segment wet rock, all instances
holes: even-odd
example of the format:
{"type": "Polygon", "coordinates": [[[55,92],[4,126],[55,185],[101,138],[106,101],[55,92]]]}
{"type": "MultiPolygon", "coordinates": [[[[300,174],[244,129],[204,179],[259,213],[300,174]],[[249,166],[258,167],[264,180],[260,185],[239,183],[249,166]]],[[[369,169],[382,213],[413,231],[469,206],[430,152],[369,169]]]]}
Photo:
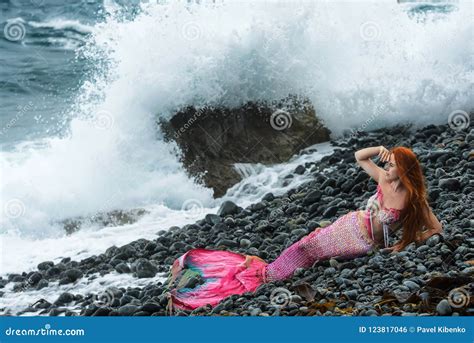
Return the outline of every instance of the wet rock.
{"type": "Polygon", "coordinates": [[[130,273],[131,271],[130,267],[125,263],[120,263],[115,266],[115,270],[119,273],[130,273]]]}
{"type": "Polygon", "coordinates": [[[317,143],[329,140],[329,132],[320,122],[313,107],[308,99],[293,95],[271,103],[264,102],[248,102],[237,108],[202,108],[188,107],[181,110],[168,120],[160,119],[159,124],[166,140],[175,141],[183,153],[181,160],[186,170],[198,180],[214,190],[214,197],[221,197],[226,193],[227,189],[241,180],[243,176],[232,167],[236,163],[253,163],[257,162],[267,164],[281,163],[288,160],[301,149],[317,143]],[[285,111],[276,111],[275,108],[285,108],[285,111]]]}
{"type": "Polygon", "coordinates": [[[214,225],[220,222],[221,222],[221,217],[219,215],[211,214],[207,214],[205,217],[205,221],[209,224],[214,225]]]}
{"type": "Polygon", "coordinates": [[[108,316],[110,314],[111,310],[111,308],[107,307],[100,307],[91,315],[94,316],[108,316]]]}
{"type": "Polygon", "coordinates": [[[140,258],[135,262],[134,266],[134,270],[138,278],[150,278],[155,276],[157,272],[157,268],[150,262],[146,259],[140,258]]]}
{"type": "Polygon", "coordinates": [[[54,304],[59,305],[64,305],[73,301],[74,301],[74,295],[68,292],[63,292],[65,293],[62,293],[54,303],[54,304]]]}
{"type": "Polygon", "coordinates": [[[433,247],[437,245],[439,243],[440,239],[439,235],[433,235],[427,239],[426,244],[431,247],[433,247]]]}
{"type": "Polygon", "coordinates": [[[241,239],[240,242],[240,246],[244,248],[246,248],[250,247],[251,243],[251,241],[247,239],[241,239]]]}
{"type": "Polygon", "coordinates": [[[153,313],[158,311],[162,308],[161,307],[158,303],[152,302],[147,302],[142,306],[141,310],[144,311],[151,313],[153,313]]]}
{"type": "Polygon", "coordinates": [[[64,271],[65,272],[61,273],[61,278],[64,279],[69,283],[75,282],[77,279],[81,278],[83,274],[81,270],[75,268],[64,271]]]}
{"type": "Polygon", "coordinates": [[[322,197],[322,193],[318,190],[314,190],[307,194],[303,200],[303,205],[307,206],[308,205],[318,202],[321,198],[322,197]]]}
{"type": "Polygon", "coordinates": [[[121,306],[118,310],[119,315],[124,316],[131,316],[140,309],[139,308],[139,307],[135,305],[127,304],[128,305],[121,306]]]}
{"type": "Polygon", "coordinates": [[[218,247],[221,246],[233,248],[238,246],[239,245],[236,241],[227,239],[220,239],[216,244],[218,247]]]}
{"type": "Polygon", "coordinates": [[[438,186],[443,189],[445,189],[451,191],[456,191],[460,189],[461,187],[460,181],[454,178],[449,178],[447,179],[443,179],[439,180],[438,186]]]}
{"type": "Polygon", "coordinates": [[[42,274],[38,272],[33,272],[28,278],[28,283],[33,286],[38,284],[38,283],[42,278],[42,274]]]}
{"type": "Polygon", "coordinates": [[[223,217],[227,215],[230,215],[235,214],[239,212],[239,208],[234,202],[230,201],[224,201],[221,205],[217,213],[219,216],[223,217]]]}
{"type": "Polygon", "coordinates": [[[50,267],[54,266],[54,262],[50,261],[44,261],[46,262],[39,263],[37,267],[39,271],[45,271],[49,269],[50,267]]]}
{"type": "Polygon", "coordinates": [[[49,284],[47,280],[43,279],[41,279],[38,283],[36,288],[38,289],[36,290],[39,290],[43,288],[48,287],[48,283],[49,284]]]}
{"type": "Polygon", "coordinates": [[[449,303],[446,299],[442,299],[437,305],[436,308],[437,313],[442,316],[446,316],[451,315],[452,311],[452,309],[449,303]]]}

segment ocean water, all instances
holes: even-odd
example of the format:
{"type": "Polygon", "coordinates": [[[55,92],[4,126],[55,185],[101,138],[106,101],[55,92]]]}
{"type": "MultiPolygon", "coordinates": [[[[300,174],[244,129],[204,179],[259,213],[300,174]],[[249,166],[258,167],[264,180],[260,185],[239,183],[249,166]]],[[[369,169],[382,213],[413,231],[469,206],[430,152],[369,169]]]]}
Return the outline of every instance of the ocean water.
{"type": "MultiPolygon", "coordinates": [[[[473,109],[473,7],[470,1],[441,2],[348,1],[84,1],[15,0],[1,2],[0,75],[0,161],[1,165],[0,274],[33,270],[38,262],[68,257],[78,260],[139,238],[153,238],[160,229],[193,222],[207,213],[216,213],[222,200],[231,199],[243,207],[258,200],[269,191],[279,194],[307,180],[307,175],[298,176],[288,185],[284,179],[298,164],[319,159],[333,149],[327,144],[317,145],[318,151],[295,157],[287,163],[273,166],[237,165],[245,180],[229,190],[223,198],[215,199],[211,191],[188,177],[179,162],[175,144],[165,143],[155,124],[157,118],[170,118],[177,109],[187,105],[236,107],[248,101],[281,99],[291,93],[308,97],[334,138],[352,130],[367,130],[408,122],[418,126],[448,122],[450,114],[473,109]],[[135,224],[106,228],[90,225],[71,235],[66,235],[60,223],[63,219],[92,216],[103,210],[146,208],[150,213],[135,224]]],[[[44,294],[57,295],[58,290],[51,286],[44,294]]]]}

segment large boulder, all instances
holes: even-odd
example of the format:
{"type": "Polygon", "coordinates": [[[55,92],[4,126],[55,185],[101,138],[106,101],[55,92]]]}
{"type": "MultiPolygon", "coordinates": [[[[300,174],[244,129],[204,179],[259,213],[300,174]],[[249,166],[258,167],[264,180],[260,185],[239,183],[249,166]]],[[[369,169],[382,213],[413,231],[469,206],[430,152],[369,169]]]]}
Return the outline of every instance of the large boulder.
{"type": "Polygon", "coordinates": [[[188,107],[179,111],[168,121],[160,120],[159,124],[166,141],[175,141],[182,151],[181,161],[190,175],[214,190],[214,196],[219,197],[225,194],[228,188],[239,182],[242,177],[233,167],[234,163],[257,163],[270,164],[286,162],[295,154],[301,150],[311,145],[329,140],[330,131],[322,125],[316,116],[315,110],[308,100],[292,96],[281,101],[270,104],[266,103],[248,103],[238,108],[233,109],[223,108],[202,108],[188,107]]]}

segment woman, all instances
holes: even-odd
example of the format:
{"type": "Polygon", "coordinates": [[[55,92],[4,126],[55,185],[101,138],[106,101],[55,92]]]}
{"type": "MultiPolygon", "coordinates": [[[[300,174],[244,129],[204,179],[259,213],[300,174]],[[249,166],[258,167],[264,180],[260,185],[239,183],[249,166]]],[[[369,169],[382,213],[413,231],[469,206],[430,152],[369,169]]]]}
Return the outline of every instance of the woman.
{"type": "Polygon", "coordinates": [[[168,309],[193,309],[208,304],[215,306],[223,299],[231,295],[255,291],[261,284],[284,279],[291,277],[297,268],[309,268],[317,261],[337,256],[345,258],[351,258],[365,255],[375,247],[382,247],[398,252],[414,241],[423,241],[434,234],[443,232],[441,225],[428,204],[424,179],[421,167],[414,153],[406,147],[395,147],[390,151],[381,146],[362,149],[355,153],[356,161],[378,184],[376,193],[369,199],[366,210],[349,212],[325,228],[318,228],[283,251],[275,261],[268,263],[256,256],[244,255],[227,251],[200,249],[193,249],[176,259],[172,266],[168,283],[170,301],[168,309]],[[389,243],[390,235],[403,226],[402,239],[390,248],[389,243]],[[377,166],[370,158],[377,156],[386,163],[384,169],[377,166]]]}

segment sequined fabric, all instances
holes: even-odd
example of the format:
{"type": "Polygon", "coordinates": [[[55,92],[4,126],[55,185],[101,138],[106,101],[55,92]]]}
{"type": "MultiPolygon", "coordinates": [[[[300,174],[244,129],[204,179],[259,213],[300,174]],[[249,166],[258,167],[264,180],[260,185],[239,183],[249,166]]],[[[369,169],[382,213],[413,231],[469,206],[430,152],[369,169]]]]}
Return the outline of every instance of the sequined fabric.
{"type": "Polygon", "coordinates": [[[389,246],[389,237],[390,225],[400,220],[400,210],[392,208],[388,208],[388,209],[383,206],[383,194],[380,185],[378,185],[376,194],[370,197],[367,203],[367,209],[364,216],[364,220],[370,237],[375,241],[374,234],[374,227],[373,222],[377,221],[381,224],[383,229],[384,244],[385,248],[389,246]]]}
{"type": "Polygon", "coordinates": [[[372,214],[372,216],[376,216],[380,223],[389,225],[399,220],[400,218],[400,211],[396,209],[392,208],[388,208],[388,209],[383,206],[383,194],[380,185],[378,185],[376,194],[369,198],[367,205],[367,215],[370,215],[370,211],[372,214]]]}
{"type": "Polygon", "coordinates": [[[364,225],[357,212],[353,211],[339,218],[332,224],[324,228],[318,228],[306,236],[283,251],[279,257],[274,261],[266,266],[265,281],[270,282],[278,280],[283,280],[292,276],[294,272],[297,268],[308,268],[313,265],[316,261],[338,256],[346,258],[351,258],[364,255],[374,247],[374,242],[368,235],[364,225]]]}

